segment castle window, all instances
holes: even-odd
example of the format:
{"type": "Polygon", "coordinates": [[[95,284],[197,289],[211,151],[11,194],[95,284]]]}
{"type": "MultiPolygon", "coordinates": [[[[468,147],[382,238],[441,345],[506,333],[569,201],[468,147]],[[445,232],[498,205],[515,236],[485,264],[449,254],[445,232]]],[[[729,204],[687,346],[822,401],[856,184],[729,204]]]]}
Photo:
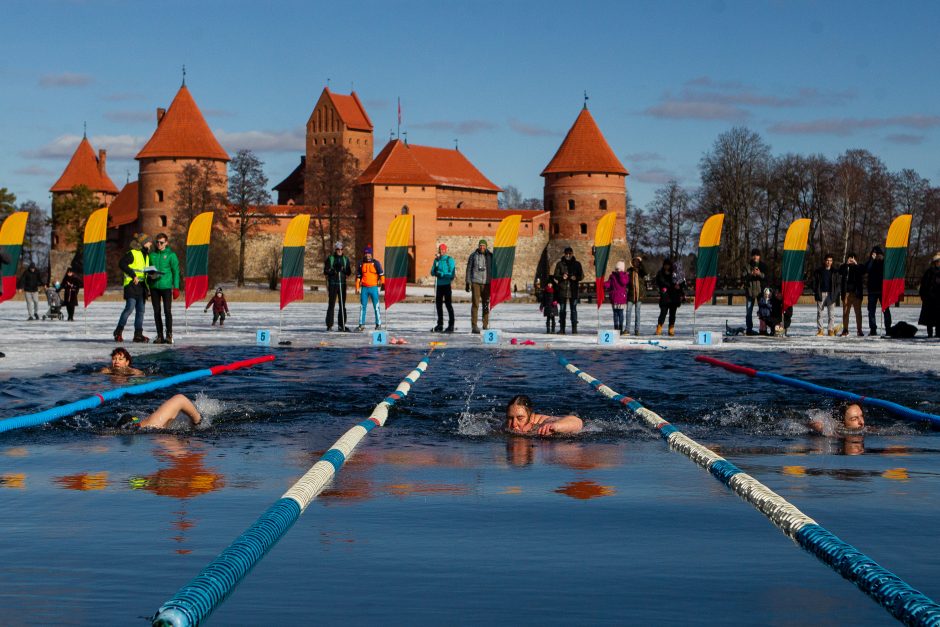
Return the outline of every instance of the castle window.
{"type": "Polygon", "coordinates": [[[158,217],[160,218],[160,223],[161,227],[166,227],[168,222],[167,217],[166,215],[162,215],[158,217]]]}
{"type": "Polygon", "coordinates": [[[448,225],[449,227],[453,227],[453,222],[449,222],[448,225]]]}
{"type": "Polygon", "coordinates": [[[404,205],[401,210],[401,215],[408,215],[410,212],[410,210],[408,206],[406,205],[404,205]]]}
{"type": "Polygon", "coordinates": [[[385,185],[387,186],[384,186],[384,190],[387,191],[389,190],[389,186],[385,185]]]}
{"type": "Polygon", "coordinates": [[[165,202],[164,201],[164,194],[163,190],[162,190],[157,189],[155,193],[156,202],[161,203],[165,202]]]}
{"type": "Polygon", "coordinates": [[[468,227],[471,227],[472,229],[473,224],[472,222],[468,222],[468,227]]]}
{"type": "Polygon", "coordinates": [[[487,223],[487,228],[491,228],[492,224],[491,226],[491,223],[487,223]]]}
{"type": "Polygon", "coordinates": [[[408,189],[407,186],[403,186],[403,193],[407,193],[408,189]]]}
{"type": "Polygon", "coordinates": [[[333,138],[332,141],[333,144],[336,144],[336,138],[333,138]]]}
{"type": "Polygon", "coordinates": [[[559,233],[559,224],[555,223],[556,224],[552,225],[552,230],[554,235],[558,235],[559,233]]]}
{"type": "Polygon", "coordinates": [[[585,223],[581,223],[580,226],[580,233],[583,234],[587,234],[588,230],[587,229],[587,224],[585,223]]]}
{"type": "Polygon", "coordinates": [[[599,202],[599,209],[602,211],[606,211],[608,207],[607,206],[607,200],[602,198],[599,202]]]}
{"type": "Polygon", "coordinates": [[[539,232],[544,232],[545,228],[544,229],[544,224],[539,224],[538,227],[539,232]]]}
{"type": "Polygon", "coordinates": [[[457,203],[456,208],[462,208],[463,204],[463,201],[461,201],[457,203]]]}
{"type": "Polygon", "coordinates": [[[421,191],[425,191],[425,186],[422,186],[421,189],[421,191]]]}
{"type": "Polygon", "coordinates": [[[575,203],[574,199],[568,199],[567,203],[568,209],[569,210],[574,210],[575,208],[575,203]]]}
{"type": "Polygon", "coordinates": [[[525,225],[524,226],[525,229],[529,229],[529,225],[527,224],[525,225]]]}
{"type": "Polygon", "coordinates": [[[592,175],[593,174],[589,173],[586,175],[590,178],[592,175]]]}

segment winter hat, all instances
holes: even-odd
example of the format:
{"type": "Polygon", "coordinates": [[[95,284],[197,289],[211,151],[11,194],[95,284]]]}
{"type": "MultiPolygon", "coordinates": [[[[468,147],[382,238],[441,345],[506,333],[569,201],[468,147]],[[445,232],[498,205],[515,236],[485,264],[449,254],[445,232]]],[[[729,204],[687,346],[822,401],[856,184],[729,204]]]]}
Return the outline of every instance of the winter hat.
{"type": "Polygon", "coordinates": [[[871,252],[874,253],[879,254],[883,254],[883,249],[879,246],[877,245],[873,247],[871,252]]]}
{"type": "Polygon", "coordinates": [[[933,256],[932,261],[933,262],[935,262],[940,261],[940,252],[938,252],[933,256]]]}
{"type": "Polygon", "coordinates": [[[364,254],[373,254],[373,248],[371,245],[367,245],[364,249],[364,254]]]}
{"type": "Polygon", "coordinates": [[[344,248],[344,244],[340,241],[337,241],[334,245],[334,249],[342,249],[344,248]]]}
{"type": "Polygon", "coordinates": [[[487,246],[487,242],[485,239],[481,239],[480,241],[479,239],[478,245],[487,246]]]}
{"type": "Polygon", "coordinates": [[[566,254],[571,253],[573,254],[573,249],[569,246],[564,249],[564,253],[566,254]]]}
{"type": "Polygon", "coordinates": [[[625,262],[623,261],[618,261],[615,266],[616,270],[620,272],[624,272],[625,270],[625,262]]]}
{"type": "Polygon", "coordinates": [[[763,293],[763,294],[765,298],[769,298],[771,294],[771,289],[769,288],[764,288],[763,293]]]}
{"type": "Polygon", "coordinates": [[[60,287],[60,283],[59,282],[55,282],[54,285],[54,287],[57,291],[60,287]]]}
{"type": "Polygon", "coordinates": [[[447,245],[442,243],[442,244],[439,245],[439,250],[442,252],[446,252],[448,248],[447,249],[447,245]]]}
{"type": "Polygon", "coordinates": [[[218,286],[216,291],[217,295],[219,293],[223,293],[223,288],[220,286],[218,286]]]}
{"type": "Polygon", "coordinates": [[[151,238],[145,233],[140,233],[137,237],[138,241],[142,247],[146,245],[151,242],[151,238]]]}

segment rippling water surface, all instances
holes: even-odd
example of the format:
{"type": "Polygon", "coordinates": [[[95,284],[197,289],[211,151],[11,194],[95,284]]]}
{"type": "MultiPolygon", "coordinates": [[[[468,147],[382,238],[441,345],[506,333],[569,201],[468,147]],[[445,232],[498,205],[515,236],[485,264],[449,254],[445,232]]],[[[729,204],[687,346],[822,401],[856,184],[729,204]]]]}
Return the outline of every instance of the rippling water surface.
{"type": "MultiPolygon", "coordinates": [[[[216,624],[305,624],[338,620],[361,624],[595,624],[654,623],[883,624],[890,615],[775,529],[765,518],[604,398],[561,368],[551,350],[450,350],[435,351],[428,370],[383,428],[371,431],[328,489],[212,616],[216,624]],[[499,429],[503,403],[516,393],[529,393],[542,413],[578,413],[586,430],[578,437],[540,440],[505,436],[499,429]]],[[[51,425],[0,435],[0,621],[4,624],[139,624],[254,521],[350,426],[364,417],[421,359],[416,350],[278,350],[275,364],[184,384],[176,390],[195,398],[207,421],[200,430],[126,435],[112,428],[118,415],[152,411],[171,391],[127,398],[51,425]]],[[[580,351],[563,355],[620,392],[635,397],[697,440],[726,456],[830,529],[930,596],[940,599],[940,553],[932,548],[940,516],[940,444],[935,433],[869,409],[865,437],[825,438],[809,433],[806,422],[833,409],[830,400],[698,365],[686,351],[580,351]]],[[[726,359],[940,413],[936,382],[918,373],[897,373],[846,359],[726,351],[726,359]]],[[[0,393],[0,417],[32,412],[130,382],[94,373],[99,364],[82,364],[65,374],[7,381],[0,393]]],[[[181,349],[149,356],[139,364],[153,378],[247,357],[246,350],[181,349]]]]}

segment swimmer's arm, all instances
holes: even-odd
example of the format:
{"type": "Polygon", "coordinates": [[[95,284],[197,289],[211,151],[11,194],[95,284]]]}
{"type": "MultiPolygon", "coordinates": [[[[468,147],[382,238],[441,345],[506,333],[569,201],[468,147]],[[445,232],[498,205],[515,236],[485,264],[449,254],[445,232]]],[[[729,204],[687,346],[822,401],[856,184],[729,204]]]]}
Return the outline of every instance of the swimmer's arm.
{"type": "Polygon", "coordinates": [[[201,416],[199,412],[193,404],[185,395],[178,394],[163,403],[158,409],[140,423],[141,428],[163,429],[170,422],[175,419],[180,412],[184,413],[192,420],[194,425],[198,425],[201,420],[201,416]]]}
{"type": "Polygon", "coordinates": [[[824,433],[824,426],[823,421],[819,419],[816,419],[809,422],[807,426],[812,430],[817,433],[822,434],[824,433]]]}
{"type": "Polygon", "coordinates": [[[576,416],[572,415],[568,415],[561,417],[549,417],[538,427],[538,435],[550,435],[554,433],[561,434],[568,434],[579,433],[583,426],[582,420],[576,416]]]}

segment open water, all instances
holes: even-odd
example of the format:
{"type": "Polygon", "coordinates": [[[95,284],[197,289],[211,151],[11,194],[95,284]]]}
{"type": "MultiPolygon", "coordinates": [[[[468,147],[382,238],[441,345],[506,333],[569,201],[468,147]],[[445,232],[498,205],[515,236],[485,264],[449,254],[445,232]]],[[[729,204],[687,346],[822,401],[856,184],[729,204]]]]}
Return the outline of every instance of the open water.
{"type": "MultiPolygon", "coordinates": [[[[346,623],[379,625],[502,624],[885,624],[891,615],[791,541],[759,513],[612,404],[557,364],[557,354],[547,350],[444,349],[433,353],[430,366],[383,428],[371,431],[325,492],[211,617],[217,625],[346,623]],[[502,405],[516,393],[528,393],[543,413],[576,413],[586,421],[585,434],[544,440],[506,436],[499,429],[502,405]]],[[[153,612],[236,538],[346,431],[398,384],[423,356],[417,349],[279,349],[277,362],[119,401],[52,425],[0,435],[0,624],[146,624],[153,612]],[[196,398],[208,425],[195,432],[121,434],[110,426],[122,412],[149,413],[175,390],[196,398]]],[[[628,394],[759,479],[829,529],[934,599],[940,599],[940,552],[934,535],[940,526],[940,441],[937,433],[869,409],[865,437],[827,438],[809,433],[805,422],[833,409],[833,401],[696,364],[692,352],[665,351],[567,351],[563,356],[623,394],[628,394]]],[[[930,375],[890,371],[847,359],[740,351],[721,353],[728,360],[940,413],[940,391],[930,375]]],[[[129,382],[94,373],[102,364],[79,364],[69,373],[6,381],[0,393],[0,418],[35,411],[129,382]]],[[[256,349],[193,348],[154,353],[135,364],[160,377],[260,354],[256,349]]]]}

